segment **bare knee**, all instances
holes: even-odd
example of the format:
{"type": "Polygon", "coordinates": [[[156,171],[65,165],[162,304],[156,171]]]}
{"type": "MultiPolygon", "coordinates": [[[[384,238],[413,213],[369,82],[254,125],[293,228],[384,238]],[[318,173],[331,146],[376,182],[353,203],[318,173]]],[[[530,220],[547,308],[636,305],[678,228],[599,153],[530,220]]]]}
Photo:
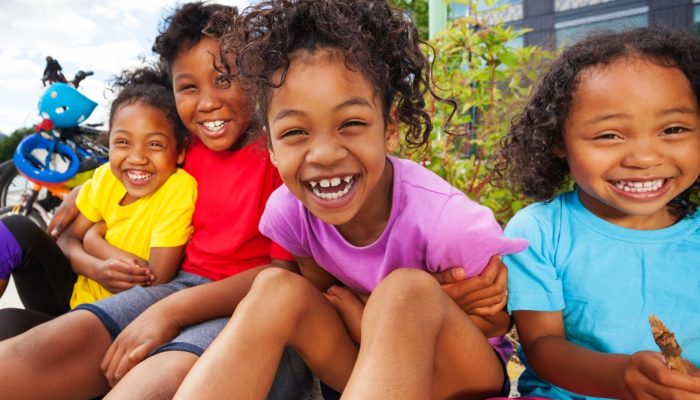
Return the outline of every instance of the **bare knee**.
{"type": "Polygon", "coordinates": [[[198,358],[195,354],[183,351],[166,351],[150,357],[138,364],[113,388],[105,399],[136,398],[153,400],[162,399],[171,399],[198,358]]]}
{"type": "Polygon", "coordinates": [[[444,295],[437,280],[428,273],[422,270],[410,268],[402,268],[392,271],[375,289],[371,297],[380,298],[385,298],[381,302],[388,301],[397,304],[404,304],[408,306],[418,303],[441,301],[444,295]]]}
{"type": "Polygon", "coordinates": [[[301,311],[307,307],[307,301],[314,295],[318,296],[319,290],[303,277],[293,272],[279,268],[268,268],[259,273],[255,279],[249,293],[240,304],[244,307],[250,306],[255,308],[262,307],[270,307],[283,306],[289,312],[296,310],[301,311]]]}

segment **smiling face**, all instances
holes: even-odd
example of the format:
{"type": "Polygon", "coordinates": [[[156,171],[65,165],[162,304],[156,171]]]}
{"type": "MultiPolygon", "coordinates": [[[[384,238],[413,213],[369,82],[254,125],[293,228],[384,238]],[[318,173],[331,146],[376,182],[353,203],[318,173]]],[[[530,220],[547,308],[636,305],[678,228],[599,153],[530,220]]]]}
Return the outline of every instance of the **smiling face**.
{"type": "Polygon", "coordinates": [[[184,160],[184,151],[179,151],[172,125],[162,110],[140,102],[122,105],[114,114],[110,129],[109,160],[111,171],[124,186],[127,193],[120,204],[127,205],[140,198],[155,192],[163,185],[176,169],[176,165],[184,160]]]}
{"type": "Polygon", "coordinates": [[[251,122],[253,113],[252,102],[249,95],[234,83],[227,88],[216,85],[214,81],[222,75],[213,66],[221,67],[219,44],[217,40],[208,37],[201,40],[193,47],[182,51],[171,64],[171,71],[177,109],[181,119],[190,132],[195,135],[211,150],[220,151],[229,149],[242,137],[251,122]]]}
{"type": "Polygon", "coordinates": [[[679,69],[663,67],[640,57],[619,59],[606,66],[594,66],[581,72],[579,85],[573,94],[571,112],[565,123],[564,148],[560,154],[566,158],[572,175],[581,190],[580,197],[586,207],[601,218],[621,226],[638,229],[657,229],[671,225],[677,220],[667,206],[670,201],[694,183],[700,173],[700,111],[689,81],[679,69]]]}
{"type": "Polygon", "coordinates": [[[341,231],[344,224],[385,224],[389,214],[392,185],[392,170],[386,158],[388,152],[396,147],[398,140],[395,124],[386,125],[382,108],[374,89],[361,73],[348,70],[343,59],[333,52],[319,50],[313,54],[302,52],[293,57],[283,86],[272,91],[266,114],[270,138],[271,155],[285,184],[307,209],[326,223],[338,226],[341,231]]]}

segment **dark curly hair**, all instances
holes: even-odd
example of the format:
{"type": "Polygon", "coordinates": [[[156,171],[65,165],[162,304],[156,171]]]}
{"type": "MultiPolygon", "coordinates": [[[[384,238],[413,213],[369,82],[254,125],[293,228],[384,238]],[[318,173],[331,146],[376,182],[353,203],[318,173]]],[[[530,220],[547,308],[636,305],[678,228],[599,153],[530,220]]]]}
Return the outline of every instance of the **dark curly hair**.
{"type": "Polygon", "coordinates": [[[238,13],[238,8],[219,4],[206,4],[202,2],[189,2],[174,10],[170,15],[164,18],[159,28],[159,34],[156,38],[152,47],[152,51],[160,56],[160,60],[169,68],[179,53],[195,46],[204,37],[220,38],[228,30],[233,19],[238,13]],[[214,15],[219,16],[214,24],[214,15]]]}
{"type": "Polygon", "coordinates": [[[431,117],[425,109],[425,96],[428,92],[441,102],[452,103],[434,94],[430,63],[420,49],[422,43],[416,26],[406,13],[388,4],[386,0],[268,0],[248,9],[239,18],[233,29],[224,35],[222,41],[222,54],[233,74],[252,90],[258,101],[259,110],[264,119],[271,90],[282,86],[294,52],[305,51],[312,53],[327,49],[337,50],[344,58],[345,64],[349,69],[362,73],[374,87],[382,105],[385,122],[388,118],[392,105],[396,103],[398,122],[406,125],[405,136],[409,145],[420,146],[428,141],[432,127],[431,117]],[[273,77],[281,71],[280,79],[273,81],[273,77]]]}
{"type": "Polygon", "coordinates": [[[115,114],[124,106],[139,103],[147,104],[162,111],[172,126],[179,150],[188,148],[190,137],[189,133],[179,117],[175,104],[174,95],[171,86],[170,79],[167,74],[162,68],[155,66],[146,66],[133,70],[126,70],[111,80],[112,92],[118,93],[111,105],[109,117],[109,122],[111,127],[115,114]]]}
{"type": "MultiPolygon", "coordinates": [[[[602,31],[593,34],[568,48],[555,60],[534,91],[522,114],[514,119],[510,131],[502,142],[495,170],[502,179],[506,180],[526,195],[538,200],[551,200],[558,191],[567,188],[571,183],[567,161],[555,155],[555,149],[563,149],[564,123],[570,112],[572,104],[572,93],[576,90],[581,71],[596,65],[607,65],[624,57],[641,57],[662,66],[681,70],[689,80],[696,98],[700,100],[700,41],[688,32],[659,27],[647,28],[637,28],[621,32],[602,31]]],[[[694,213],[696,206],[690,200],[690,194],[700,191],[700,182],[696,181],[692,186],[677,197],[672,204],[677,215],[681,217],[694,213]]]]}

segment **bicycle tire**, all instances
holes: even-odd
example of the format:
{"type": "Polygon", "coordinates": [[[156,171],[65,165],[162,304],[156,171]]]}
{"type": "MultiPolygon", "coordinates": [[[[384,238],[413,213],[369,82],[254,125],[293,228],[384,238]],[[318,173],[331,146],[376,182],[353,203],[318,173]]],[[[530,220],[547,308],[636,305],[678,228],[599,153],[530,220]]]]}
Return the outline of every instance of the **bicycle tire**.
{"type": "MultiPolygon", "coordinates": [[[[0,164],[0,209],[6,207],[15,205],[19,203],[22,195],[27,194],[27,196],[32,189],[34,185],[18,172],[12,159],[10,159],[0,164]]],[[[52,195],[44,188],[42,188],[36,200],[40,203],[49,211],[53,210],[62,200],[52,195]]]]}
{"type": "MultiPolygon", "coordinates": [[[[29,219],[43,230],[46,230],[47,226],[47,222],[43,220],[40,213],[36,210],[32,209],[28,216],[26,215],[29,219]]],[[[0,208],[0,220],[8,216],[13,215],[25,215],[22,209],[19,212],[15,211],[15,207],[13,206],[6,207],[0,208]]]]}

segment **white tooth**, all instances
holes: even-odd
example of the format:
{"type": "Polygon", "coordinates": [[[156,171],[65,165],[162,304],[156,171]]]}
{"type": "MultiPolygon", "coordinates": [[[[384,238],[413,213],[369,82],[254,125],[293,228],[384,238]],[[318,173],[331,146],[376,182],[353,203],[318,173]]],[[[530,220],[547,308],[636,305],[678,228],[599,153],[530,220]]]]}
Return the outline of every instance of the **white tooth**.
{"type": "Polygon", "coordinates": [[[330,181],[327,179],[322,179],[320,182],[320,186],[323,188],[327,188],[330,187],[330,181]]]}
{"type": "Polygon", "coordinates": [[[336,186],[337,186],[341,183],[341,179],[337,177],[333,177],[330,181],[331,186],[335,187],[336,186]]]}
{"type": "Polygon", "coordinates": [[[344,180],[347,184],[348,183],[352,180],[352,176],[348,176],[344,178],[344,180]]]}
{"type": "Polygon", "coordinates": [[[310,186],[313,188],[314,188],[319,184],[315,181],[309,181],[310,186]]]}

